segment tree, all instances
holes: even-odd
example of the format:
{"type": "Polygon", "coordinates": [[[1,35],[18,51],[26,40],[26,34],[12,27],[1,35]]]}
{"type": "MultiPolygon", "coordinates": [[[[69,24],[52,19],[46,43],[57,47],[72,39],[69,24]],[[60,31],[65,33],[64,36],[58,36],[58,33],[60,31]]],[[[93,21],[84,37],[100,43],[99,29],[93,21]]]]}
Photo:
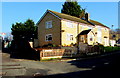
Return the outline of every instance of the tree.
{"type": "Polygon", "coordinates": [[[85,18],[85,13],[86,15],[85,9],[82,9],[81,11],[80,18],[85,18]]]}
{"type": "Polygon", "coordinates": [[[120,29],[118,28],[114,30],[110,30],[110,38],[116,40],[116,41],[120,39],[120,29]]]}
{"type": "Polygon", "coordinates": [[[34,39],[35,38],[37,38],[37,26],[35,26],[35,24],[33,20],[29,19],[23,23],[20,22],[20,23],[17,22],[16,24],[12,24],[12,28],[11,28],[14,41],[15,40],[19,40],[24,39],[28,41],[30,41],[34,39]]]}
{"type": "Polygon", "coordinates": [[[76,0],[66,0],[66,2],[62,5],[63,7],[61,10],[61,12],[69,15],[77,17],[82,18],[85,16],[85,9],[82,9],[80,5],[79,6],[76,0]]]}

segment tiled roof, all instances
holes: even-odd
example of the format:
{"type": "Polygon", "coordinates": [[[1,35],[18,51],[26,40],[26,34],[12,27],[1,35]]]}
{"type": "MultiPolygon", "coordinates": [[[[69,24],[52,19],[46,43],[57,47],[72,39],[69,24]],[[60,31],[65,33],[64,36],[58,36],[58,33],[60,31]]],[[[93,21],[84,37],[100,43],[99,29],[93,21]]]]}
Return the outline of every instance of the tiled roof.
{"type": "Polygon", "coordinates": [[[48,10],[49,11],[53,13],[59,17],[61,18],[70,20],[83,23],[88,24],[89,24],[89,23],[81,19],[74,16],[68,15],[63,13],[59,13],[54,11],[48,10]]]}
{"type": "Polygon", "coordinates": [[[47,11],[51,12],[57,16],[61,18],[66,19],[73,21],[82,23],[90,25],[94,25],[92,24],[97,25],[98,25],[109,28],[109,27],[106,26],[99,22],[92,20],[86,21],[74,16],[69,15],[62,13],[57,12],[49,10],[47,11]]]}

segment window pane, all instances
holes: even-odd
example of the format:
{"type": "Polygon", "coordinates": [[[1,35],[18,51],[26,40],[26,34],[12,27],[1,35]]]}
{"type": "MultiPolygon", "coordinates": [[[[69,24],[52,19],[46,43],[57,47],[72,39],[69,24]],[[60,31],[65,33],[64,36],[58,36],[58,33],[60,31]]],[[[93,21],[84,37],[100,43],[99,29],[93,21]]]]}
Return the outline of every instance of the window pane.
{"type": "Polygon", "coordinates": [[[73,35],[72,35],[68,33],[67,36],[67,40],[71,40],[69,41],[73,40],[73,35]]]}
{"type": "Polygon", "coordinates": [[[48,35],[46,35],[46,41],[52,41],[52,35],[50,34],[48,35]]]}
{"type": "Polygon", "coordinates": [[[46,24],[46,28],[52,28],[52,21],[47,21],[46,24]]]}
{"type": "Polygon", "coordinates": [[[73,35],[70,35],[70,40],[73,40],[73,35]]]}
{"type": "Polygon", "coordinates": [[[48,27],[48,22],[45,23],[46,27],[47,29],[48,27]]]}
{"type": "Polygon", "coordinates": [[[74,27],[72,22],[68,21],[67,23],[66,21],[66,26],[72,28],[74,27]]]}

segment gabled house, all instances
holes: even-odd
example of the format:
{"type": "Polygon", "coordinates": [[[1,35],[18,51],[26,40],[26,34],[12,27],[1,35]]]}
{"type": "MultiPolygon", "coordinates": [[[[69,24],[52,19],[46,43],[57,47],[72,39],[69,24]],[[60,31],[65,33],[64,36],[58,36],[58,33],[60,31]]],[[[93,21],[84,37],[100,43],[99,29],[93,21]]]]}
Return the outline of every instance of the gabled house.
{"type": "MultiPolygon", "coordinates": [[[[110,29],[106,26],[101,23],[100,23],[96,21],[92,20],[88,17],[85,19],[81,19],[76,17],[61,13],[55,12],[56,11],[47,10],[38,22],[37,24],[38,26],[38,42],[39,46],[41,46],[45,45],[49,43],[61,46],[70,46],[72,44],[79,44],[79,42],[81,42],[85,43],[89,45],[94,45],[95,43],[99,43],[104,45],[105,46],[109,46],[109,31],[110,29]]],[[[88,14],[87,16],[89,16],[88,14]]]]}

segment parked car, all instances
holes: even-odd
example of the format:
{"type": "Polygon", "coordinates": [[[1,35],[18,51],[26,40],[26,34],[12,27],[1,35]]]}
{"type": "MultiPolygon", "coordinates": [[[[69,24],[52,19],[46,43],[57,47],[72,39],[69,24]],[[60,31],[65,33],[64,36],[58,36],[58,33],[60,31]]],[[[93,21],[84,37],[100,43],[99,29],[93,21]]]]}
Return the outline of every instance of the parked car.
{"type": "Polygon", "coordinates": [[[120,40],[119,38],[116,44],[116,46],[120,46],[120,40]]]}
{"type": "Polygon", "coordinates": [[[119,46],[120,46],[120,43],[117,43],[114,45],[119,46]]]}

